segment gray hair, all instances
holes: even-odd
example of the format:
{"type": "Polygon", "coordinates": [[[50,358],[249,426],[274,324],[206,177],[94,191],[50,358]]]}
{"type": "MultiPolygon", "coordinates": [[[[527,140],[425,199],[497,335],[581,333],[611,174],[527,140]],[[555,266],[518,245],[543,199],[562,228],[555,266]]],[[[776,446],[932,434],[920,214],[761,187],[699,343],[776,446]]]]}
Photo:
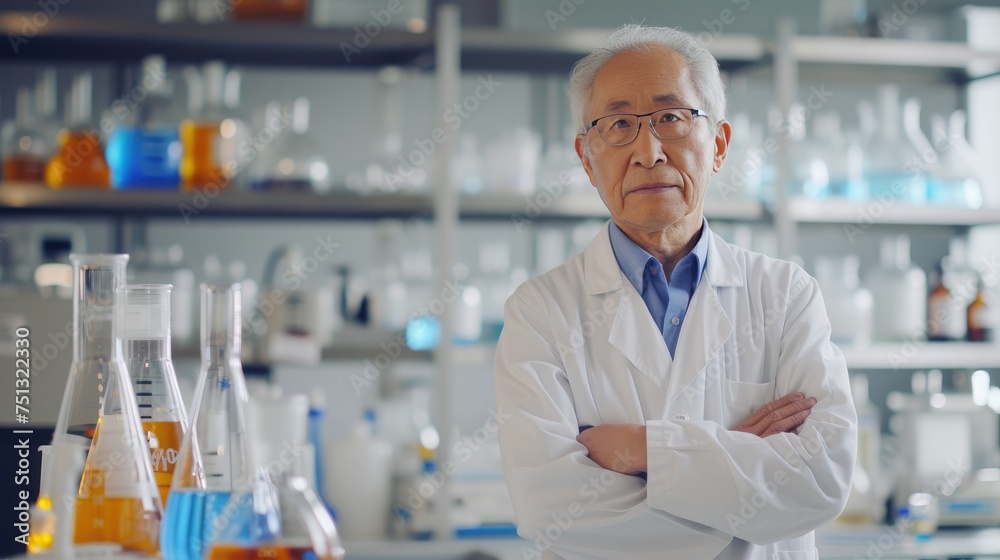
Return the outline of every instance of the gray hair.
{"type": "Polygon", "coordinates": [[[585,112],[590,99],[593,82],[600,68],[613,57],[623,52],[638,50],[649,44],[663,45],[677,52],[685,61],[690,71],[696,91],[703,97],[704,109],[714,124],[722,121],[725,115],[726,99],[717,61],[712,54],[691,35],[678,29],[662,27],[648,27],[637,24],[629,24],[621,27],[608,36],[600,46],[575,64],[570,76],[569,90],[572,120],[579,132],[583,132],[585,124],[585,112]]]}

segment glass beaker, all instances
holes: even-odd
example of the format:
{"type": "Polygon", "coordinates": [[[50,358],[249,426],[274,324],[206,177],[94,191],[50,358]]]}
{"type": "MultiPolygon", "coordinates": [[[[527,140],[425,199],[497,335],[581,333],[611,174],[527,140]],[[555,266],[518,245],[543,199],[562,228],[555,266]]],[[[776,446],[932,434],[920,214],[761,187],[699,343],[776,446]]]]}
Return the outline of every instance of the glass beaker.
{"type": "MultiPolygon", "coordinates": [[[[153,479],[148,445],[144,437],[130,378],[123,359],[116,314],[116,295],[123,283],[128,255],[85,255],[71,254],[70,259],[74,269],[74,349],[73,360],[53,438],[53,444],[90,446],[80,483],[75,517],[74,538],[75,543],[117,543],[125,549],[150,553],[157,553],[162,507],[153,479]]],[[[43,488],[38,503],[51,505],[51,498],[43,488]]]]}
{"type": "Polygon", "coordinates": [[[247,405],[248,395],[240,361],[241,327],[241,292],[239,284],[201,284],[201,329],[202,357],[199,379],[194,396],[189,428],[182,444],[175,471],[161,540],[164,556],[176,560],[201,560],[204,552],[226,525],[226,518],[217,523],[233,491],[249,487],[245,409],[247,405]]]}
{"type": "Polygon", "coordinates": [[[135,393],[140,419],[150,447],[153,473],[162,503],[166,505],[182,440],[187,428],[187,419],[171,358],[170,331],[170,297],[172,286],[167,284],[126,285],[123,289],[124,304],[120,308],[124,355],[135,393]]]}

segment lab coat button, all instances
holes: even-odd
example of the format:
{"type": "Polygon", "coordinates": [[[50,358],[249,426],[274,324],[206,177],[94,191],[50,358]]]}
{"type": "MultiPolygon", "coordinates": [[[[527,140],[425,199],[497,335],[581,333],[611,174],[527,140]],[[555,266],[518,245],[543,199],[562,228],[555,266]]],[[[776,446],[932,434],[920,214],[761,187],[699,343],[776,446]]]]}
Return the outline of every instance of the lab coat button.
{"type": "Polygon", "coordinates": [[[681,411],[674,415],[674,420],[685,421],[689,420],[691,418],[690,417],[687,412],[681,411]]]}
{"type": "Polygon", "coordinates": [[[675,316],[671,319],[671,324],[675,326],[679,325],[680,321],[679,317],[675,316]]]}

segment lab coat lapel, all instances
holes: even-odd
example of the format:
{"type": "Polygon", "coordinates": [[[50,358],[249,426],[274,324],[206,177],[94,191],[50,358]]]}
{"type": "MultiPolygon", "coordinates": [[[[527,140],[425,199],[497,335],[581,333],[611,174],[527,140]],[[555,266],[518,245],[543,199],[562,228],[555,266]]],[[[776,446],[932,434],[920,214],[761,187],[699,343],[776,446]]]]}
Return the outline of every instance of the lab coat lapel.
{"type": "Polygon", "coordinates": [[[588,247],[585,254],[585,271],[587,288],[590,295],[605,294],[608,304],[601,309],[613,320],[605,322],[608,342],[625,356],[632,365],[662,389],[665,385],[665,378],[670,366],[671,358],[659,328],[655,324],[641,297],[621,271],[611,246],[608,228],[610,221],[588,247]]]}
{"type": "Polygon", "coordinates": [[[679,337],[668,386],[668,399],[672,401],[684,392],[685,388],[705,372],[706,368],[719,352],[733,332],[733,326],[719,298],[719,291],[743,285],[741,269],[728,245],[720,237],[711,234],[705,273],[689,305],[679,337]]]}

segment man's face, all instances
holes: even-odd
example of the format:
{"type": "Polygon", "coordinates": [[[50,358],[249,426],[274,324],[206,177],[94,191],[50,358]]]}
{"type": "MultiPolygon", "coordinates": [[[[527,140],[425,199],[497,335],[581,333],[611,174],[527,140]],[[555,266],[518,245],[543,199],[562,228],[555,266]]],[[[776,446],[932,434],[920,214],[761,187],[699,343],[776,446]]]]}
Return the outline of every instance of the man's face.
{"type": "MultiPolygon", "coordinates": [[[[713,127],[714,115],[693,118],[691,131],[685,137],[662,141],[650,131],[648,117],[642,117],[637,139],[623,146],[609,146],[601,139],[596,128],[577,136],[576,149],[590,178],[616,222],[624,231],[647,232],[661,231],[687,218],[682,224],[700,228],[703,198],[712,174],[721,168],[730,136],[730,124],[723,122],[713,127]]],[[[649,44],[648,48],[621,53],[606,62],[596,75],[584,117],[587,123],[606,115],[622,113],[643,114],[669,107],[684,107],[705,110],[704,103],[696,91],[687,65],[679,54],[664,46],[649,44]]]]}

